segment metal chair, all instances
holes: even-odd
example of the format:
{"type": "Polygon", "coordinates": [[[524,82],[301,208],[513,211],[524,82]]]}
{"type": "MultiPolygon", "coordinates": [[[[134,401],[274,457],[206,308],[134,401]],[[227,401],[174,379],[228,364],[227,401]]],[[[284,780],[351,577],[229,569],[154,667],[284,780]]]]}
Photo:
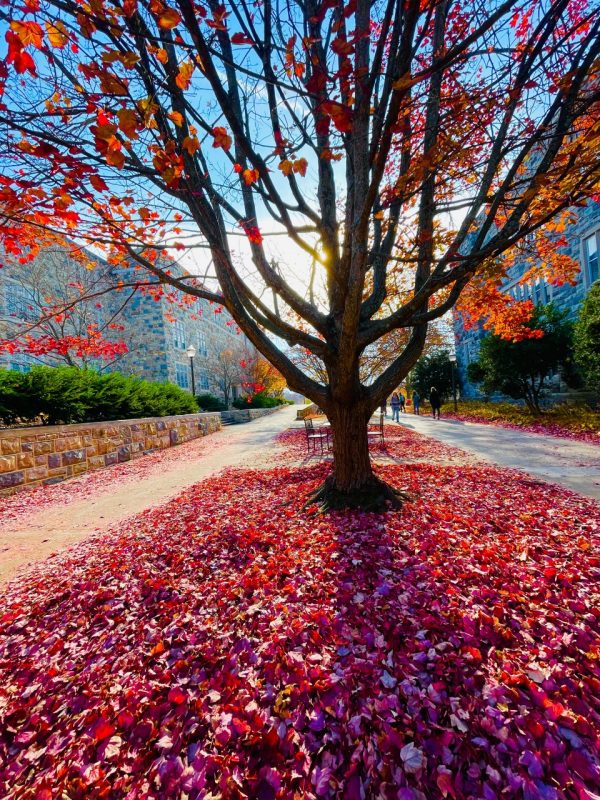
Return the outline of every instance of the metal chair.
{"type": "Polygon", "coordinates": [[[384,436],[384,414],[380,412],[379,418],[379,422],[378,427],[374,430],[368,430],[367,433],[369,444],[373,441],[378,440],[381,447],[383,447],[385,443],[384,436]]]}
{"type": "Polygon", "coordinates": [[[312,444],[313,452],[316,452],[317,443],[319,444],[321,453],[324,453],[323,444],[324,440],[328,448],[329,446],[330,427],[315,429],[312,418],[308,418],[304,420],[307,443],[307,449],[310,454],[311,450],[311,442],[312,444]]]}

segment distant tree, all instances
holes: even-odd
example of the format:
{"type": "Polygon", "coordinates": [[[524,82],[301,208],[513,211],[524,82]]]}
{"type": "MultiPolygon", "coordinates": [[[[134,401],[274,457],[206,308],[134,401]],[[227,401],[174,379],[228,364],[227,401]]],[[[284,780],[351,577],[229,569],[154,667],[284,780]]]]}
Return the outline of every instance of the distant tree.
{"type": "Polygon", "coordinates": [[[574,328],[574,354],[576,363],[581,371],[586,386],[590,389],[596,391],[600,391],[600,281],[597,281],[592,287],[581,307],[578,319],[574,328]]]}
{"type": "Polygon", "coordinates": [[[538,332],[536,336],[520,341],[507,341],[492,333],[482,340],[478,360],[468,366],[468,379],[481,384],[484,393],[499,392],[517,400],[523,400],[533,413],[540,413],[540,402],[546,390],[549,377],[559,370],[565,379],[571,370],[573,343],[573,325],[566,320],[566,312],[560,312],[553,304],[536,306],[531,320],[528,324],[532,330],[538,332]]]}
{"type": "Polygon", "coordinates": [[[243,352],[241,348],[229,348],[220,352],[214,363],[213,368],[221,390],[225,404],[228,409],[235,396],[235,391],[236,387],[240,387],[245,378],[245,374],[243,366],[243,352]]]}
{"type": "Polygon", "coordinates": [[[251,391],[260,392],[270,397],[280,397],[286,387],[286,383],[285,379],[277,369],[268,361],[257,352],[254,352],[247,361],[242,361],[242,367],[245,371],[247,380],[244,381],[243,386],[251,391]]]}
{"type": "Polygon", "coordinates": [[[447,350],[439,350],[429,354],[418,361],[410,377],[409,385],[412,390],[417,390],[421,398],[428,398],[431,387],[435,386],[443,400],[452,395],[452,365],[447,350]]]}
{"type": "Polygon", "coordinates": [[[72,243],[49,240],[47,245],[31,263],[20,264],[17,258],[3,253],[0,263],[4,271],[5,313],[0,323],[0,338],[6,338],[3,349],[13,352],[26,354],[26,363],[36,362],[53,366],[93,367],[100,370],[116,365],[127,353],[137,350],[142,332],[131,329],[127,331],[127,345],[123,340],[124,323],[122,313],[131,295],[121,296],[112,292],[116,282],[109,266],[72,243]]]}

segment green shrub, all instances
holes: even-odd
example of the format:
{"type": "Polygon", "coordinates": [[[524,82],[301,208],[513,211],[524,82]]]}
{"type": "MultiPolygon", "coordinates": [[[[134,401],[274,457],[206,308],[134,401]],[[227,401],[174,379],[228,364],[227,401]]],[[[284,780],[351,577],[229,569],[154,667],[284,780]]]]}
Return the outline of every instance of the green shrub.
{"type": "Polygon", "coordinates": [[[0,419],[6,424],[12,424],[20,419],[30,420],[37,416],[26,388],[27,376],[19,372],[11,370],[0,370],[0,419]]]}
{"type": "Polygon", "coordinates": [[[233,401],[233,407],[240,409],[244,409],[249,408],[253,409],[272,408],[287,404],[292,404],[291,401],[287,401],[282,397],[272,397],[260,391],[259,393],[239,398],[233,401]]]}
{"type": "Polygon", "coordinates": [[[175,385],[154,383],[116,373],[99,374],[93,371],[69,367],[35,367],[28,373],[24,374],[8,370],[0,370],[0,419],[5,423],[41,421],[45,424],[71,423],[172,415],[195,413],[198,409],[195,399],[187,392],[175,385]]]}
{"type": "Polygon", "coordinates": [[[206,393],[195,396],[199,407],[202,411],[209,412],[218,412],[227,410],[227,405],[223,400],[210,393],[206,393]]]}

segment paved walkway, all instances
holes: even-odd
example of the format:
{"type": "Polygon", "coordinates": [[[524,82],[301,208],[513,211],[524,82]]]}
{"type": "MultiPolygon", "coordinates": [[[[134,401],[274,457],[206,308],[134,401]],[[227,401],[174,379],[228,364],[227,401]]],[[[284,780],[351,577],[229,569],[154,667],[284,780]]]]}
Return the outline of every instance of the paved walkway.
{"type": "Polygon", "coordinates": [[[410,413],[400,414],[401,424],[418,432],[435,438],[442,442],[462,448],[475,454],[482,459],[502,466],[516,468],[544,480],[558,484],[581,494],[600,500],[600,447],[577,441],[519,431],[498,426],[450,420],[435,420],[430,416],[416,416],[410,413]]]}
{"type": "MultiPolygon", "coordinates": [[[[0,526],[0,583],[14,577],[27,565],[85,538],[98,530],[110,527],[129,517],[155,506],[161,505],[201,480],[228,467],[276,466],[278,447],[274,441],[277,434],[291,425],[296,416],[297,406],[288,406],[271,415],[243,424],[229,426],[205,440],[213,446],[210,452],[195,461],[186,460],[159,467],[137,482],[118,485],[116,490],[64,504],[55,504],[16,520],[0,526]]],[[[182,453],[194,441],[178,446],[182,453]]]]}

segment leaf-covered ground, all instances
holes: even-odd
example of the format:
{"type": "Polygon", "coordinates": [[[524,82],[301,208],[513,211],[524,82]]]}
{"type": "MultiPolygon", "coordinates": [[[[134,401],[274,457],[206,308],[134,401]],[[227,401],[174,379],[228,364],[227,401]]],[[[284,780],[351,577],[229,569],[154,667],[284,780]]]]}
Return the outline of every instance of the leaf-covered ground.
{"type": "MultiPolygon", "coordinates": [[[[325,476],[327,464],[259,471],[230,471],[202,483],[162,507],[145,512],[118,529],[92,538],[7,586],[0,605],[0,797],[39,800],[62,798],[191,798],[324,798],[420,800],[434,798],[585,800],[598,796],[600,721],[600,610],[599,507],[592,501],[489,466],[409,463],[381,467],[380,472],[411,498],[402,511],[381,515],[302,512],[303,499],[325,476]]],[[[288,436],[300,452],[302,431],[288,436]]],[[[436,444],[438,460],[445,458],[442,445],[436,444]]]]}
{"type": "Polygon", "coordinates": [[[559,438],[568,439],[600,446],[600,412],[594,411],[586,406],[577,406],[565,404],[546,410],[542,416],[534,416],[524,408],[508,403],[502,403],[471,401],[462,401],[456,414],[451,403],[442,407],[442,417],[468,422],[486,424],[559,438]]]}

